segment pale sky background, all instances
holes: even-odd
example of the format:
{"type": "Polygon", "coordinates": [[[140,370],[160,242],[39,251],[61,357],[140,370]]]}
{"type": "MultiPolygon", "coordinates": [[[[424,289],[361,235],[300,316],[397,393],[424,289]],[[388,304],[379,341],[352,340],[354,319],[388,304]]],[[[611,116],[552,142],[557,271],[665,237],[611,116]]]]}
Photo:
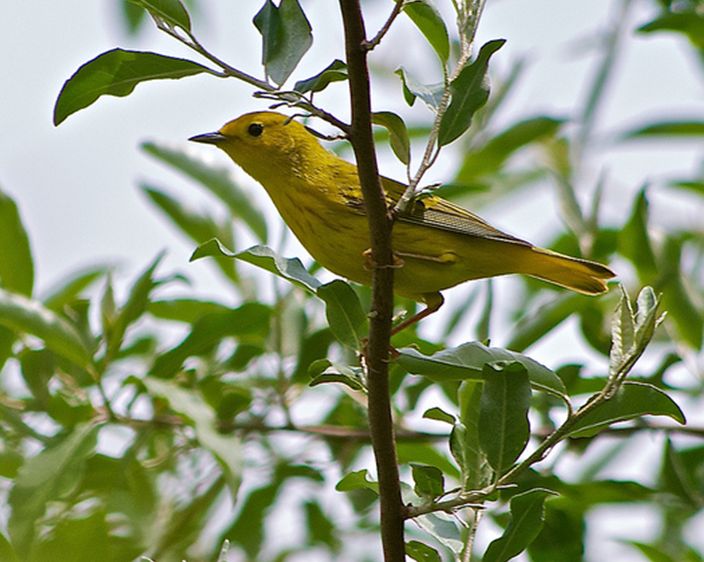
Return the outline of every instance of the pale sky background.
{"type": "MultiPolygon", "coordinates": [[[[141,84],[129,98],[104,97],[55,128],[52,124],[53,103],[64,81],[84,62],[115,46],[194,58],[185,48],[151,28],[130,39],[119,24],[116,0],[3,1],[3,30],[0,41],[5,54],[0,109],[0,186],[17,201],[33,246],[39,293],[77,268],[105,261],[122,266],[119,271],[132,276],[165,247],[169,253],[160,271],[184,270],[195,281],[198,294],[219,296],[219,285],[207,262],[186,263],[193,248],[152,210],[136,185],[144,179],[200,207],[208,205],[207,196],[140,153],[139,142],[154,140],[184,147],[191,135],[216,129],[227,120],[247,111],[267,108],[263,101],[251,98],[252,89],[243,83],[206,76],[141,84]]],[[[610,19],[619,3],[612,0],[489,0],[478,38],[479,42],[504,37],[509,43],[491,60],[495,70],[506,71],[513,61],[525,56],[532,64],[502,117],[507,124],[514,116],[565,115],[580,103],[596,60],[586,41],[610,19]]],[[[660,118],[704,117],[702,74],[683,40],[662,34],[628,39],[599,126],[604,135],[660,118]]],[[[640,142],[592,155],[593,177],[606,167],[611,179],[604,206],[607,223],[620,224],[629,210],[629,196],[647,180],[693,175],[701,158],[701,148],[681,141],[670,146],[640,142]]],[[[204,12],[195,18],[194,31],[205,45],[234,66],[260,76],[259,34],[250,22],[262,0],[200,0],[204,12]]],[[[559,226],[553,192],[547,187],[537,196],[515,199],[515,209],[484,208],[481,213],[498,226],[540,244],[546,242],[559,226]]],[[[292,80],[315,74],[334,58],[343,58],[336,1],[308,0],[302,2],[314,28],[315,44],[292,80]]],[[[371,61],[395,67],[402,61],[420,74],[434,57],[408,22],[402,18],[371,61]]],[[[652,193],[654,213],[663,224],[675,220],[701,225],[704,208],[685,197],[673,201],[670,194],[652,193]]],[[[570,328],[530,352],[535,358],[549,357],[552,367],[586,352],[573,342],[570,328]]],[[[396,110],[413,123],[429,119],[420,102],[412,110],[406,107],[395,84],[387,83],[376,89],[375,108],[396,110]]],[[[591,553],[591,560],[638,560],[630,550],[608,540],[591,553]]],[[[338,83],[317,101],[341,116],[346,116],[346,88],[338,83]]],[[[376,30],[390,7],[391,1],[369,2],[369,30],[376,30]]],[[[634,2],[633,27],[648,20],[653,2],[634,2]]],[[[207,146],[191,146],[192,153],[231,166],[225,156],[207,146]]],[[[231,165],[234,175],[251,187],[252,196],[274,212],[262,191],[231,165]]],[[[608,536],[612,524],[624,518],[614,512],[599,517],[598,528],[608,536]]],[[[634,528],[635,537],[645,538],[653,522],[645,514],[634,528]]],[[[402,169],[390,159],[382,163],[384,174],[402,178],[402,169]]],[[[514,281],[504,278],[497,283],[499,294],[509,295],[514,281]]],[[[444,180],[442,164],[427,176],[428,182],[444,180]]],[[[307,255],[293,243],[283,252],[288,255],[307,255]]],[[[238,240],[238,249],[244,249],[252,241],[238,240]]],[[[274,230],[271,245],[279,238],[274,230]]]]}

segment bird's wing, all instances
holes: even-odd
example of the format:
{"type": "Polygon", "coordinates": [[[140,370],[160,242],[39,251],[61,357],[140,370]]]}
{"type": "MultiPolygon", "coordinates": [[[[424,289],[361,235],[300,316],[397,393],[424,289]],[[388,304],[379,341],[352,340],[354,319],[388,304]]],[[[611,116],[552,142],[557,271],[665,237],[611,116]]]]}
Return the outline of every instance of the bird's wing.
{"type": "MultiPolygon", "coordinates": [[[[521,245],[532,246],[530,243],[506,233],[492,226],[479,216],[462,207],[441,198],[432,195],[418,199],[413,204],[413,208],[398,217],[398,221],[475,237],[484,238],[521,245]]],[[[382,182],[390,205],[395,204],[404,192],[406,187],[404,184],[388,178],[383,177],[382,182]]],[[[363,210],[363,204],[360,200],[350,201],[353,206],[358,206],[363,210]]]]}

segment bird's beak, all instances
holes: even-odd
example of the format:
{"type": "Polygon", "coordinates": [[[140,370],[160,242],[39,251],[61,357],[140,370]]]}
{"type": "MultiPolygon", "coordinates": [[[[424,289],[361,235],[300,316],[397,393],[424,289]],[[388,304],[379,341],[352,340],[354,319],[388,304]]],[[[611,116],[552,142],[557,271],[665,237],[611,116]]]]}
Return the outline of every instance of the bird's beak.
{"type": "Polygon", "coordinates": [[[200,134],[189,138],[188,140],[191,141],[200,143],[217,145],[221,143],[226,140],[225,136],[218,132],[212,132],[210,133],[200,134]]]}

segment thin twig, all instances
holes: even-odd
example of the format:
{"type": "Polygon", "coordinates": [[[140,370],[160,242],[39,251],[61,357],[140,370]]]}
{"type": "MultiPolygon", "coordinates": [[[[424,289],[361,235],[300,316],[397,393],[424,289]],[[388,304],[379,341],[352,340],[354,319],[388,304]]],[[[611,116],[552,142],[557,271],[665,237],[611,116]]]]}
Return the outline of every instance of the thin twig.
{"type": "Polygon", "coordinates": [[[371,40],[363,42],[363,47],[368,51],[373,50],[381,41],[390,28],[392,24],[401,11],[404,1],[405,0],[396,0],[396,3],[391,13],[376,35],[371,40]]]}
{"type": "Polygon", "coordinates": [[[313,104],[311,100],[303,98],[297,93],[279,91],[277,87],[265,80],[261,80],[230,65],[206,49],[196,38],[193,34],[185,30],[181,32],[164,22],[158,21],[156,26],[162,31],[199,54],[222,69],[222,72],[209,69],[212,74],[221,77],[232,77],[252,85],[269,94],[274,98],[282,101],[289,105],[302,108],[311,114],[331,124],[347,134],[349,130],[349,125],[322,109],[313,104]]]}

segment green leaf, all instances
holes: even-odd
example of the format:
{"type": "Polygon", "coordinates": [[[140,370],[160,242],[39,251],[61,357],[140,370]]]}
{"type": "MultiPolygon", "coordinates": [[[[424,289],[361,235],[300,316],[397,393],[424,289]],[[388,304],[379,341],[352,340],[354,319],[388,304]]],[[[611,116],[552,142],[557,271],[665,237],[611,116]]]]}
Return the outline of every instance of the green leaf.
{"type": "Polygon", "coordinates": [[[676,333],[679,339],[695,350],[700,350],[704,333],[704,313],[699,303],[694,299],[685,283],[685,275],[682,270],[682,262],[683,240],[679,237],[668,235],[665,240],[662,249],[658,272],[662,281],[663,305],[676,328],[676,333]]]}
{"type": "Polygon", "coordinates": [[[404,464],[419,463],[426,465],[437,467],[445,475],[453,479],[459,480],[460,474],[457,468],[448,457],[445,451],[441,451],[432,444],[414,441],[401,440],[397,444],[397,455],[399,464],[404,464]]]}
{"type": "Polygon", "coordinates": [[[207,354],[226,337],[234,337],[245,340],[254,336],[260,339],[264,338],[270,326],[271,308],[261,303],[252,302],[244,304],[236,309],[206,314],[195,321],[189,334],[174,348],[158,356],[155,361],[149,373],[155,377],[166,378],[173,376],[181,367],[183,363],[188,357],[207,354]]]}
{"type": "Polygon", "coordinates": [[[673,558],[661,548],[657,546],[637,541],[623,541],[623,543],[633,547],[637,550],[651,562],[677,562],[677,560],[673,558]]]}
{"type": "Polygon", "coordinates": [[[177,79],[202,73],[213,73],[206,67],[188,60],[160,55],[156,53],[113,49],[102,54],[81,66],[64,84],[55,104],[53,121],[56,126],[62,123],[68,116],[90,105],[103,95],[109,95],[123,97],[129,95],[139,83],[150,80],[163,79],[177,79]]]}
{"type": "Polygon", "coordinates": [[[450,85],[452,96],[450,103],[440,122],[438,141],[439,146],[445,146],[458,138],[469,128],[474,113],[487,102],[489,95],[489,87],[487,79],[488,64],[491,56],[503,46],[506,41],[502,39],[488,42],[482,46],[475,60],[463,68],[450,85]]]}
{"type": "Polygon", "coordinates": [[[697,120],[666,121],[653,123],[639,127],[627,132],[623,133],[621,137],[622,140],[631,140],[641,138],[656,138],[671,137],[676,138],[685,137],[697,137],[704,136],[704,121],[697,120]]]}
{"type": "Polygon", "coordinates": [[[611,331],[612,339],[612,346],[610,352],[610,373],[614,375],[629,358],[634,350],[635,336],[635,326],[634,315],[628,295],[622,285],[620,286],[622,294],[615,313],[612,320],[612,327],[611,331]]]}
{"type": "Polygon", "coordinates": [[[566,393],[565,386],[557,375],[545,366],[526,356],[505,349],[488,347],[478,342],[469,342],[458,347],[444,350],[429,356],[424,355],[412,348],[401,348],[398,360],[401,366],[410,373],[426,376],[435,381],[462,380],[486,381],[486,375],[483,371],[484,364],[498,362],[518,362],[526,368],[532,387],[538,390],[549,392],[560,397],[564,397],[566,393]]]}
{"type": "Polygon", "coordinates": [[[265,4],[255,16],[253,21],[262,36],[263,46],[262,63],[265,67],[267,75],[279,86],[283,84],[293,71],[312,44],[311,27],[300,5],[298,0],[281,0],[278,7],[270,0],[266,0],[265,4]]]}
{"type": "Polygon", "coordinates": [[[591,302],[589,297],[582,295],[570,293],[564,293],[547,303],[531,311],[516,322],[511,335],[506,345],[507,348],[518,351],[523,351],[544,337],[568,318],[589,306],[591,302]]]}
{"type": "Polygon", "coordinates": [[[316,293],[326,304],[326,318],[333,334],[339,342],[353,349],[361,349],[361,343],[368,331],[367,316],[364,312],[356,292],[348,283],[339,278],[329,283],[318,287],[316,293]]]}
{"type": "Polygon", "coordinates": [[[441,496],[444,492],[444,479],[442,471],[438,468],[434,466],[415,464],[411,464],[412,477],[414,481],[414,491],[418,496],[428,498],[435,498],[441,496]]]}
{"type": "Polygon", "coordinates": [[[645,186],[638,193],[634,201],[630,216],[621,231],[621,235],[618,239],[620,252],[630,260],[638,272],[640,280],[644,282],[651,282],[657,273],[657,265],[648,230],[648,214],[649,202],[645,186]]]}
{"type": "Polygon", "coordinates": [[[379,487],[378,483],[368,479],[368,472],[366,468],[361,470],[352,472],[347,474],[336,484],[335,489],[340,492],[345,492],[362,489],[370,490],[379,495],[379,487]]]}
{"type": "Polygon", "coordinates": [[[426,419],[430,419],[454,425],[455,421],[455,417],[438,407],[432,407],[424,412],[422,417],[426,419]]]}
{"type": "Polygon", "coordinates": [[[162,319],[192,324],[207,314],[228,312],[232,309],[222,304],[211,301],[200,300],[192,298],[177,298],[165,300],[153,301],[147,304],[147,312],[156,317],[162,319]]]}
{"type": "Polygon", "coordinates": [[[297,81],[294,85],[293,89],[299,93],[304,94],[309,92],[314,93],[324,90],[330,83],[347,80],[348,78],[347,64],[338,59],[336,59],[319,73],[307,79],[297,81]]]}
{"type": "Polygon", "coordinates": [[[402,9],[409,17],[423,34],[439,57],[443,65],[447,64],[450,52],[450,48],[448,32],[442,17],[436,8],[430,0],[412,0],[404,2],[402,9]]]}
{"type": "Polygon", "coordinates": [[[181,172],[188,177],[198,182],[213,195],[225,204],[232,216],[241,220],[257,238],[260,242],[267,242],[267,224],[264,214],[253,203],[251,195],[232,180],[232,175],[229,169],[207,164],[183,151],[152,142],[145,142],[140,147],[148,154],[181,172]]]}
{"type": "Polygon", "coordinates": [[[127,300],[116,314],[114,320],[110,322],[108,333],[105,334],[107,342],[106,356],[108,359],[113,357],[121,347],[128,328],[143,315],[146,310],[152,290],[159,284],[154,278],[154,273],[163,257],[163,252],[157,256],[137,278],[130,288],[127,300]]]}
{"type": "Polygon", "coordinates": [[[556,135],[566,120],[547,116],[539,116],[519,121],[491,138],[486,144],[465,154],[461,167],[456,176],[456,181],[463,182],[474,182],[480,177],[498,172],[506,161],[519,150],[535,142],[556,135]]]}
{"type": "Polygon", "coordinates": [[[697,2],[692,2],[692,9],[675,12],[666,12],[650,22],[640,27],[637,31],[644,33],[650,33],[660,31],[669,31],[680,32],[687,36],[694,45],[699,48],[704,48],[704,16],[693,5],[697,2]]]}
{"type": "Polygon", "coordinates": [[[406,543],[405,550],[405,554],[417,562],[443,562],[438,552],[433,548],[425,544],[415,540],[413,540],[406,543]]]}
{"type": "Polygon", "coordinates": [[[108,273],[109,268],[104,266],[94,266],[75,272],[49,289],[43,299],[44,305],[49,309],[59,312],[67,305],[80,296],[82,292],[108,273]]]}
{"type": "Polygon", "coordinates": [[[29,240],[17,207],[14,201],[0,189],[0,286],[10,291],[31,297],[34,280],[34,271],[33,262],[29,240]]]}
{"type": "Polygon", "coordinates": [[[213,256],[226,256],[248,262],[287,280],[293,284],[314,294],[321,285],[320,281],[309,273],[298,258],[283,258],[271,249],[265,246],[255,246],[238,253],[233,253],[223,246],[219,240],[214,239],[200,245],[191,256],[190,261],[213,256]]]}
{"type": "Polygon", "coordinates": [[[0,560],[7,562],[20,562],[20,560],[16,553],[16,552],[8,540],[4,535],[0,533],[0,560]]]}
{"type": "Polygon", "coordinates": [[[65,320],[36,301],[30,300],[23,296],[0,289],[0,324],[16,332],[31,334],[43,340],[48,349],[82,367],[86,367],[90,364],[91,354],[77,330],[65,320]]]}
{"type": "Polygon", "coordinates": [[[519,456],[527,445],[530,435],[530,428],[528,417],[531,397],[530,384],[525,367],[514,362],[501,366],[488,364],[484,366],[485,381],[483,387],[480,404],[479,423],[479,441],[489,463],[498,475],[502,474],[519,456]]]}
{"type": "Polygon", "coordinates": [[[404,164],[409,165],[411,156],[410,147],[410,141],[407,128],[402,118],[393,112],[384,111],[382,112],[376,112],[372,113],[372,122],[377,125],[382,126],[388,130],[390,146],[398,159],[404,164]]]}
{"type": "Polygon", "coordinates": [[[146,377],[142,381],[151,394],[162,397],[167,400],[171,409],[188,420],[194,429],[196,438],[201,445],[213,455],[220,465],[231,492],[233,498],[236,498],[241,479],[243,462],[242,444],[237,436],[220,434],[216,426],[217,420],[214,412],[194,390],[183,388],[172,382],[151,377],[146,377]]]}
{"type": "Polygon", "coordinates": [[[82,478],[85,461],[94,454],[97,441],[98,426],[91,424],[84,424],[74,428],[72,432],[62,436],[55,443],[27,461],[20,469],[9,496],[9,504],[12,510],[8,524],[10,536],[20,558],[26,560],[38,529],[35,522],[42,520],[50,503],[57,502],[69,496],[75,492],[82,478]]]}
{"type": "Polygon", "coordinates": [[[121,0],[120,3],[122,18],[128,34],[132,36],[136,35],[146,18],[147,13],[144,9],[137,5],[131,0],[121,0]]]}
{"type": "Polygon", "coordinates": [[[614,423],[628,420],[647,415],[656,415],[667,416],[681,424],[686,423],[684,414],[677,404],[665,393],[651,384],[639,382],[626,381],[613,397],[596,407],[579,420],[569,429],[569,435],[575,437],[589,437],[598,433],[603,429],[614,423]]]}
{"type": "MultiPolygon", "coordinates": [[[[177,200],[166,193],[147,184],[141,182],[140,187],[150,201],[168,217],[172,223],[190,238],[194,242],[198,244],[214,238],[224,240],[227,245],[234,245],[231,227],[229,221],[225,224],[218,224],[212,216],[195,211],[184,206],[177,200]]],[[[239,279],[233,260],[221,257],[215,260],[219,268],[228,279],[236,283],[239,279]]]]}
{"type": "Polygon", "coordinates": [[[484,555],[483,562],[505,562],[521,553],[537,536],[542,528],[544,516],[544,502],[547,497],[556,493],[545,489],[537,488],[515,495],[510,502],[510,509],[511,519],[509,523],[501,537],[491,542],[484,555]]]}
{"type": "Polygon", "coordinates": [[[419,82],[409,75],[405,69],[401,67],[394,72],[401,78],[405,102],[411,107],[414,103],[416,98],[420,98],[427,106],[436,111],[438,108],[443,95],[444,87],[443,83],[425,85],[419,82]]]}
{"type": "Polygon", "coordinates": [[[191,31],[191,24],[189,15],[183,4],[178,0],[130,0],[135,4],[141,6],[149,12],[155,20],[160,20],[165,22],[170,27],[179,27],[187,31],[191,31]]]}
{"type": "Polygon", "coordinates": [[[460,421],[454,425],[450,438],[450,449],[453,456],[461,468],[462,472],[462,481],[464,489],[480,489],[487,485],[492,477],[491,468],[487,460],[486,455],[480,444],[481,438],[479,431],[479,424],[483,384],[477,382],[463,381],[458,390],[458,400],[460,407],[460,421]]]}

